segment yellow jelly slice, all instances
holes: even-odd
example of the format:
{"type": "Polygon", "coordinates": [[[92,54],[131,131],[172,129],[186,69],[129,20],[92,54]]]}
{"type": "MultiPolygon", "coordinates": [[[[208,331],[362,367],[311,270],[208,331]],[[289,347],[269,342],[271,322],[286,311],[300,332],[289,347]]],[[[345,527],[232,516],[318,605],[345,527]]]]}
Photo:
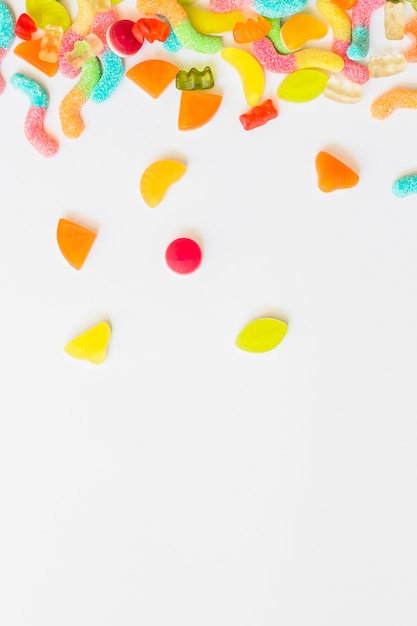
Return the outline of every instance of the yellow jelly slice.
{"type": "Polygon", "coordinates": [[[284,322],[275,318],[258,318],[245,326],[238,335],[236,341],[236,346],[242,350],[254,353],[259,353],[271,350],[278,346],[287,333],[288,325],[284,322]]]}
{"type": "Polygon", "coordinates": [[[321,21],[313,16],[306,14],[299,13],[289,17],[282,25],[280,33],[282,41],[285,46],[288,50],[293,51],[300,49],[309,41],[315,39],[320,39],[326,36],[328,29],[326,25],[321,21]]]}
{"type": "Polygon", "coordinates": [[[171,160],[167,159],[157,161],[148,166],[141,177],[140,184],[140,192],[146,204],[152,208],[156,207],[162,200],[165,196],[169,187],[183,176],[186,170],[186,166],[182,163],[176,160],[171,160]]]}
{"type": "Polygon", "coordinates": [[[253,55],[243,49],[231,47],[226,47],[221,50],[221,54],[222,58],[236,69],[241,77],[244,93],[248,106],[253,107],[258,105],[263,93],[265,84],[264,70],[261,65],[253,55]]]}
{"type": "Polygon", "coordinates": [[[319,70],[309,69],[294,71],[283,79],[277,91],[277,95],[282,99],[293,102],[307,102],[319,96],[324,90],[328,81],[328,76],[319,70]]]}
{"type": "Polygon", "coordinates": [[[111,335],[111,326],[106,322],[101,322],[77,337],[64,346],[66,353],[72,357],[78,359],[87,360],[94,364],[100,364],[105,361],[107,354],[107,350],[111,335]]]}

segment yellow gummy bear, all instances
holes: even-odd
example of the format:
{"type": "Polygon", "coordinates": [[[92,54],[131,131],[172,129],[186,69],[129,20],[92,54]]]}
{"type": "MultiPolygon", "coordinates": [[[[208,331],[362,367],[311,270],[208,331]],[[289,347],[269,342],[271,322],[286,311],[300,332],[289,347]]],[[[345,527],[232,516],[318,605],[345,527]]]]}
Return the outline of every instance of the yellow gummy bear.
{"type": "Polygon", "coordinates": [[[101,322],[77,337],[64,346],[66,353],[72,357],[78,359],[87,360],[94,364],[100,364],[105,361],[107,354],[107,349],[111,335],[111,326],[106,322],[101,322]]]}

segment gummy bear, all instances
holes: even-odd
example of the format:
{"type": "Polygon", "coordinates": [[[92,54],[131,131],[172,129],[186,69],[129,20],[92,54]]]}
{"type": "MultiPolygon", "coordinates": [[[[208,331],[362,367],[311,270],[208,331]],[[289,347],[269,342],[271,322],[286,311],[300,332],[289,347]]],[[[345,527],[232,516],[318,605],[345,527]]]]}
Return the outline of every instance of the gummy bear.
{"type": "Polygon", "coordinates": [[[58,62],[59,53],[61,48],[61,44],[63,35],[63,30],[60,26],[46,25],[44,30],[44,34],[42,38],[39,54],[40,59],[46,62],[54,63],[58,62]]]}
{"type": "Polygon", "coordinates": [[[272,100],[268,99],[261,104],[252,108],[246,113],[240,115],[239,119],[242,125],[245,130],[251,130],[264,124],[278,116],[278,111],[274,106],[272,100]]]}
{"type": "Polygon", "coordinates": [[[213,75],[210,67],[206,66],[204,70],[200,71],[195,68],[191,68],[188,72],[184,70],[179,71],[176,76],[176,88],[180,90],[191,91],[198,90],[211,89],[214,85],[213,75]]]}
{"type": "Polygon", "coordinates": [[[93,33],[89,33],[83,40],[75,42],[73,50],[65,54],[67,61],[71,64],[74,69],[80,69],[84,63],[93,57],[97,56],[104,49],[104,45],[100,38],[93,33]]]}
{"type": "Polygon", "coordinates": [[[405,14],[405,8],[403,0],[386,0],[384,7],[384,21],[385,37],[389,40],[401,40],[404,36],[405,14]]]}

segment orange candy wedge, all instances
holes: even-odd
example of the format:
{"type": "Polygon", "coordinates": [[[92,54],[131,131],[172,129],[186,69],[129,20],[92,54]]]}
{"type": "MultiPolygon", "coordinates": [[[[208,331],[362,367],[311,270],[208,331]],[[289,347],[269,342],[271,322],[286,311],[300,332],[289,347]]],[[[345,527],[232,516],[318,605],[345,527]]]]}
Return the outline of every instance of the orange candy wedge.
{"type": "Polygon", "coordinates": [[[57,241],[61,252],[64,257],[75,269],[79,270],[83,265],[96,238],[96,232],[89,229],[67,219],[61,218],[58,223],[57,232],[57,241]]]}
{"type": "Polygon", "coordinates": [[[57,74],[59,67],[58,62],[55,63],[47,62],[39,58],[39,54],[41,46],[41,39],[32,40],[24,41],[16,46],[14,49],[15,54],[26,61],[34,67],[41,71],[51,78],[57,74]]]}
{"type": "Polygon", "coordinates": [[[344,163],[327,152],[322,151],[317,154],[315,162],[318,179],[318,185],[320,190],[324,192],[331,192],[338,189],[353,188],[359,181],[359,177],[357,173],[344,163]]]}
{"type": "Polygon", "coordinates": [[[158,98],[168,86],[175,78],[180,68],[167,61],[160,59],[152,59],[141,62],[135,65],[126,72],[126,76],[154,98],[158,98]]]}
{"type": "Polygon", "coordinates": [[[222,95],[197,91],[182,91],[179,111],[178,126],[179,130],[191,130],[202,126],[212,119],[218,110],[222,100],[222,95]]]}

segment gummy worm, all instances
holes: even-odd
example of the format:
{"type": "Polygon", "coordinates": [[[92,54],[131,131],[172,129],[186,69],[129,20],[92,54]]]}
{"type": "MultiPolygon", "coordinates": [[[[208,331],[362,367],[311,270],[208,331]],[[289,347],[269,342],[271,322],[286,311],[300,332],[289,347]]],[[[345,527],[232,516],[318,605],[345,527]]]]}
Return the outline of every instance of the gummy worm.
{"type": "Polygon", "coordinates": [[[290,73],[299,69],[314,68],[323,69],[334,72],[338,72],[342,70],[344,66],[343,58],[339,55],[331,51],[327,51],[313,48],[304,49],[285,55],[280,54],[276,51],[272,42],[266,37],[252,43],[252,51],[254,55],[264,68],[266,70],[276,73],[290,73]]]}
{"type": "Polygon", "coordinates": [[[395,196],[400,197],[405,197],[411,194],[417,194],[417,175],[408,175],[398,179],[393,183],[392,190],[395,196]]]}
{"type": "Polygon", "coordinates": [[[212,35],[199,34],[193,27],[188,17],[186,12],[177,0],[137,0],[137,9],[145,15],[161,15],[167,19],[175,34],[180,43],[186,48],[197,52],[211,54],[219,52],[222,47],[222,38],[212,35]]]}
{"type": "Polygon", "coordinates": [[[65,96],[60,105],[59,112],[62,130],[67,137],[71,138],[75,138],[79,137],[84,129],[84,123],[80,115],[81,109],[90,97],[92,91],[97,84],[101,76],[101,71],[100,64],[97,58],[93,57],[83,64],[81,70],[81,78],[75,87],[65,96]]]}
{"type": "Polygon", "coordinates": [[[385,119],[391,115],[395,110],[403,108],[409,109],[413,109],[417,108],[417,91],[415,90],[399,88],[394,88],[380,96],[371,104],[371,113],[374,118],[379,119],[385,119]]]}
{"type": "Polygon", "coordinates": [[[412,44],[409,49],[404,52],[404,54],[408,62],[417,62],[417,16],[404,25],[404,32],[411,40],[412,44]]]}
{"type": "Polygon", "coordinates": [[[299,12],[303,10],[307,4],[307,0],[209,0],[209,6],[210,10],[215,13],[224,13],[236,10],[251,10],[261,16],[273,18],[285,17],[299,12]]]}
{"type": "MultiPolygon", "coordinates": [[[[15,21],[14,16],[8,5],[2,0],[0,0],[0,65],[1,63],[11,47],[15,36],[14,29],[15,21]]],[[[2,76],[0,74],[0,94],[3,93],[5,86],[5,82],[2,76]]]]}
{"type": "Polygon", "coordinates": [[[290,52],[282,42],[281,33],[281,22],[280,18],[268,18],[271,25],[271,29],[266,37],[271,40],[274,46],[278,53],[283,54],[289,54],[290,52]]]}
{"type": "Polygon", "coordinates": [[[337,5],[331,0],[318,0],[316,7],[318,11],[328,22],[332,30],[334,38],[332,48],[333,52],[339,54],[343,59],[345,63],[343,70],[341,72],[345,77],[353,82],[360,84],[366,83],[369,79],[369,72],[366,67],[348,58],[347,53],[351,40],[352,31],[350,19],[346,13],[337,5]]]}
{"type": "Polygon", "coordinates": [[[93,3],[88,0],[77,0],[78,10],[78,14],[70,28],[64,34],[62,39],[60,52],[58,61],[60,71],[65,77],[74,78],[79,74],[80,70],[73,67],[66,58],[65,54],[72,51],[76,42],[81,40],[89,33],[96,13],[93,7],[93,3]]]}
{"type": "Polygon", "coordinates": [[[386,0],[358,0],[352,9],[352,13],[351,17],[352,21],[352,42],[347,50],[347,56],[352,60],[359,60],[365,58],[369,51],[369,29],[370,19],[373,12],[384,5],[386,0]]]}
{"type": "Polygon", "coordinates": [[[124,67],[122,59],[112,51],[109,48],[106,41],[106,35],[108,28],[118,19],[116,11],[111,10],[104,12],[99,12],[96,16],[91,26],[91,33],[99,37],[105,46],[98,56],[101,64],[101,76],[97,84],[92,90],[90,96],[91,100],[95,102],[103,102],[107,100],[122,80],[124,75],[124,67]]]}
{"type": "Polygon", "coordinates": [[[15,73],[11,78],[11,83],[13,87],[28,96],[30,104],[28,112],[26,116],[24,127],[25,136],[34,148],[44,157],[52,157],[57,153],[59,146],[57,140],[50,136],[44,129],[44,120],[49,102],[49,98],[45,89],[36,81],[21,73],[15,73]]]}

